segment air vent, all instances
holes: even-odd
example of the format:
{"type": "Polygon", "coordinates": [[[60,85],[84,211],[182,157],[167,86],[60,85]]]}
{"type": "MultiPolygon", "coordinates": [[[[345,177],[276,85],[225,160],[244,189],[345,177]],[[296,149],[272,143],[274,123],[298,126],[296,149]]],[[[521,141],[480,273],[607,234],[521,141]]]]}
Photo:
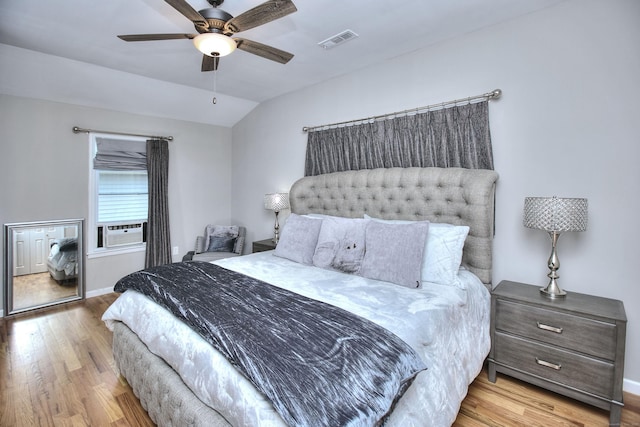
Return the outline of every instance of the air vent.
{"type": "Polygon", "coordinates": [[[359,34],[357,34],[351,30],[345,30],[317,44],[324,49],[329,49],[344,43],[350,40],[357,38],[359,34]]]}

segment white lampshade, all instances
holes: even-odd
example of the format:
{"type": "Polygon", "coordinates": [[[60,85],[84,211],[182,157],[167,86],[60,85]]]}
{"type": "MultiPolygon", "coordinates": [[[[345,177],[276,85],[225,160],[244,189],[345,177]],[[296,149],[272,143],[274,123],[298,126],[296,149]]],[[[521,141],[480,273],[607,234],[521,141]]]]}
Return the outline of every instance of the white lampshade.
{"type": "Polygon", "coordinates": [[[288,209],[290,207],[289,202],[289,193],[272,193],[270,194],[266,194],[264,198],[264,202],[265,208],[273,211],[278,212],[284,209],[288,209]]]}
{"type": "Polygon", "coordinates": [[[236,42],[231,38],[225,35],[217,33],[201,33],[192,40],[197,49],[204,54],[210,56],[225,56],[236,50],[236,42]]]}

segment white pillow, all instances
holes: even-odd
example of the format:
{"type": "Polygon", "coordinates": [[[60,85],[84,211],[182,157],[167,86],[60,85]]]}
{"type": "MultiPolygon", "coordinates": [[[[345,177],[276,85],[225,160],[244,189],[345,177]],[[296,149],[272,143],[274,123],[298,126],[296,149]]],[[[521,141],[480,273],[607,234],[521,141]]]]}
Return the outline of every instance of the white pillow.
{"type": "Polygon", "coordinates": [[[460,268],[462,260],[464,243],[469,232],[469,226],[459,226],[443,223],[431,223],[429,229],[426,245],[422,269],[422,281],[430,282],[447,285],[454,285],[459,287],[463,287],[462,283],[458,280],[458,272],[460,268]]]}
{"type": "MultiPolygon", "coordinates": [[[[428,232],[422,265],[421,280],[424,282],[430,282],[445,285],[453,285],[459,287],[465,286],[458,279],[458,272],[461,266],[464,244],[469,231],[469,226],[460,226],[443,223],[430,223],[428,232]]],[[[365,218],[388,223],[411,223],[417,221],[393,220],[386,220],[373,218],[365,214],[365,218]]]]}

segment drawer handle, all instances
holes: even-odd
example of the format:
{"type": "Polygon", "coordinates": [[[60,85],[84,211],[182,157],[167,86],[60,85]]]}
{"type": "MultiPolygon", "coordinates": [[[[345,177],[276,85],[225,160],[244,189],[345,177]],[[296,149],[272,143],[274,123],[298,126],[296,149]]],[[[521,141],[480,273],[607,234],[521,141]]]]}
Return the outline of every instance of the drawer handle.
{"type": "Polygon", "coordinates": [[[562,366],[561,364],[556,364],[542,360],[536,357],[535,359],[537,364],[556,370],[560,370],[562,366]]]}
{"type": "Polygon", "coordinates": [[[537,327],[540,329],[544,330],[549,331],[560,334],[563,332],[563,328],[559,327],[550,326],[545,324],[539,322],[539,321],[535,323],[537,323],[537,327]]]}

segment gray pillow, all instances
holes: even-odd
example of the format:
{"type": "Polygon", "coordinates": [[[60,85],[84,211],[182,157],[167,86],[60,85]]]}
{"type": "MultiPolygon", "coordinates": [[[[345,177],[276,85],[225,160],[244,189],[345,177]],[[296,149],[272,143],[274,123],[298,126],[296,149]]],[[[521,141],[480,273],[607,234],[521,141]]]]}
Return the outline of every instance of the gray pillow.
{"type": "Polygon", "coordinates": [[[236,238],[232,237],[223,236],[219,236],[211,235],[209,241],[209,245],[206,252],[232,252],[235,246],[236,238]]]}
{"type": "Polygon", "coordinates": [[[204,248],[208,252],[211,245],[211,239],[214,235],[216,237],[237,238],[239,230],[237,226],[228,226],[208,224],[205,229],[205,236],[206,238],[204,248]]]}
{"type": "Polygon", "coordinates": [[[313,257],[313,265],[322,268],[334,269],[348,273],[356,273],[359,271],[365,251],[365,228],[368,220],[352,218],[333,217],[327,216],[322,219],[322,225],[313,257]]]}
{"type": "Polygon", "coordinates": [[[429,223],[425,221],[408,224],[391,224],[374,221],[367,223],[365,239],[366,243],[366,251],[359,274],[364,277],[395,283],[406,287],[415,288],[420,287],[422,261],[429,227],[429,223]]]}
{"type": "MultiPolygon", "coordinates": [[[[424,282],[431,282],[443,285],[454,285],[465,290],[465,284],[458,279],[458,272],[461,266],[465,241],[470,229],[470,226],[461,226],[444,223],[438,223],[430,222],[422,266],[422,276],[421,280],[424,282]]],[[[373,218],[365,214],[365,217],[376,221],[393,224],[408,224],[416,221],[396,220],[388,220],[373,218]]]]}
{"type": "Polygon", "coordinates": [[[291,212],[282,230],[280,237],[274,252],[274,255],[304,264],[311,265],[319,234],[322,223],[322,220],[298,215],[291,212]]]}

